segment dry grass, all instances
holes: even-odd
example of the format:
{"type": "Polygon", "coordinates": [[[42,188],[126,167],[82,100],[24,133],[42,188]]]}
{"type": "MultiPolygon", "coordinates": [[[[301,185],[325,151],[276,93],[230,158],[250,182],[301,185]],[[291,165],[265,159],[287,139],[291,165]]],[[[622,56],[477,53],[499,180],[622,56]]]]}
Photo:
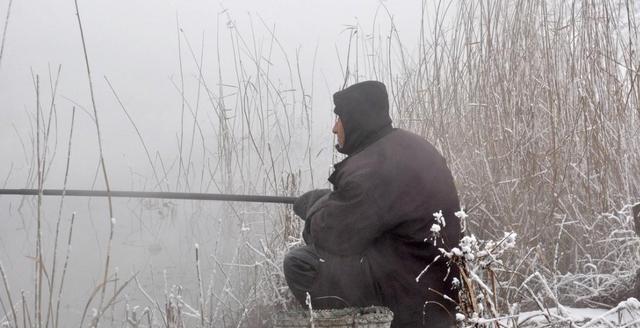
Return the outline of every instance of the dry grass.
{"type": "Polygon", "coordinates": [[[464,202],[473,214],[470,230],[481,238],[496,239],[505,231],[516,231],[521,238],[515,254],[498,275],[507,284],[499,288],[500,311],[507,314],[510,303],[521,302],[524,307],[536,307],[533,297],[522,287],[525,281],[537,292],[547,283],[552,294],[540,300],[546,306],[544,299],[557,299],[566,304],[591,305],[613,305],[622,300],[620,290],[631,284],[640,260],[637,252],[638,240],[633,232],[630,205],[635,203],[640,192],[639,107],[636,10],[633,3],[622,1],[557,1],[496,1],[485,3],[455,3],[452,24],[436,25],[435,33],[426,36],[413,66],[403,67],[403,73],[390,81],[400,99],[395,102],[396,120],[400,125],[420,133],[436,144],[449,160],[464,202]],[[540,279],[529,279],[533,274],[540,279]]]}
{"type": "MultiPolygon", "coordinates": [[[[640,105],[637,16],[635,5],[629,1],[424,1],[418,48],[406,49],[388,11],[383,10],[393,27],[388,32],[368,36],[361,26],[350,26],[342,67],[345,85],[364,79],[382,79],[389,87],[395,124],[423,135],[443,152],[454,174],[463,202],[472,216],[467,230],[482,239],[500,240],[504,231],[515,231],[520,238],[508,257],[476,275],[487,281],[488,291],[477,285],[467,300],[472,304],[479,293],[485,296],[487,318],[509,313],[517,302],[523,310],[562,305],[613,305],[624,298],[640,260],[628,204],[635,203],[640,192],[640,105]]],[[[298,53],[294,62],[276,38],[274,29],[262,22],[258,29],[270,36],[267,41],[257,38],[254,25],[242,32],[228,12],[218,14],[214,77],[204,75],[205,54],[203,45],[199,53],[179,27],[180,80],[174,84],[180,103],[179,157],[170,166],[149,151],[139,130],[134,126],[154,174],[154,189],[293,195],[314,184],[312,135],[313,89],[302,76],[298,53]],[[195,87],[188,91],[183,69],[197,71],[195,87]],[[276,66],[288,68],[286,80],[270,71],[276,66]],[[233,67],[233,77],[223,74],[222,67],[233,67]],[[214,144],[205,137],[210,131],[215,134],[214,144]]],[[[195,250],[193,273],[186,281],[170,281],[166,276],[164,291],[135,277],[139,298],[115,304],[126,284],[118,285],[117,273],[110,273],[108,259],[101,284],[94,291],[102,295],[92,322],[108,325],[106,309],[112,308],[116,324],[133,327],[251,327],[267,325],[273,312],[294,304],[283,279],[281,259],[289,246],[299,241],[301,225],[288,208],[246,204],[226,204],[217,216],[229,219],[231,224],[217,224],[212,240],[232,235],[233,242],[195,250]],[[113,285],[113,297],[105,299],[107,285],[113,285]]],[[[0,296],[9,327],[45,326],[50,317],[57,328],[59,303],[64,282],[36,285],[36,298],[49,297],[49,313],[36,301],[36,313],[30,313],[23,293],[21,304],[2,273],[7,298],[0,296]]],[[[206,215],[206,208],[198,203],[180,204],[196,215],[206,215]]],[[[41,187],[47,154],[36,156],[41,187]]],[[[133,121],[108,79],[107,83],[132,125],[133,121]]],[[[38,124],[37,133],[46,132],[45,146],[48,142],[48,128],[38,124]]],[[[316,181],[326,172],[315,173],[316,181]]],[[[67,270],[68,254],[61,279],[67,270]]]]}

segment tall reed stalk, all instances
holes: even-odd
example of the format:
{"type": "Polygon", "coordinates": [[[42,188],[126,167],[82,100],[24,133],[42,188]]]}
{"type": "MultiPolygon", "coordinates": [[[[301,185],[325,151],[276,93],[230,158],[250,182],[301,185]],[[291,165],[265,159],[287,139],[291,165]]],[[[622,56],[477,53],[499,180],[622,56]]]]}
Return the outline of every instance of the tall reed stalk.
{"type": "Polygon", "coordinates": [[[7,11],[5,19],[4,24],[2,35],[2,38],[0,42],[0,67],[1,69],[2,60],[4,53],[6,37],[8,28],[9,20],[10,17],[13,0],[9,0],[7,11]]]}

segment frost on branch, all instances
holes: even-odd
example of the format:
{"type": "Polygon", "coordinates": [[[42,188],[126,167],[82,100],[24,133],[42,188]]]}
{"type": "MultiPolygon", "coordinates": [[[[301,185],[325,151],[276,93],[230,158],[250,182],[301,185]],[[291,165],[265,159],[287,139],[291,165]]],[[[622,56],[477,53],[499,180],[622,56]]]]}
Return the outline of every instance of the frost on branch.
{"type": "Polygon", "coordinates": [[[503,267],[502,258],[508,250],[514,248],[517,235],[513,232],[505,232],[503,238],[496,240],[478,241],[474,235],[463,237],[458,248],[453,248],[449,254],[450,262],[458,266],[460,273],[459,303],[458,312],[464,315],[469,324],[477,323],[480,318],[489,319],[498,318],[496,289],[498,284],[495,270],[503,267]]]}
{"type": "Polygon", "coordinates": [[[442,212],[441,210],[433,214],[434,220],[434,222],[430,228],[431,236],[432,237],[425,238],[425,242],[429,240],[430,238],[432,241],[434,246],[437,246],[437,241],[442,238],[440,238],[440,231],[446,226],[446,222],[442,212]]]}
{"type": "MultiPolygon", "coordinates": [[[[417,282],[428,271],[433,263],[442,259],[448,262],[448,267],[457,266],[461,276],[452,278],[452,288],[458,291],[458,304],[455,319],[459,326],[475,325],[484,320],[490,320],[498,317],[496,288],[498,283],[494,269],[503,268],[502,259],[506,252],[515,247],[517,234],[513,232],[505,232],[502,238],[495,240],[478,240],[473,234],[462,237],[457,246],[450,249],[438,248],[441,254],[428,264],[416,278],[417,282]]],[[[444,245],[440,232],[447,224],[441,210],[433,214],[434,222],[429,231],[430,237],[426,238],[424,242],[431,241],[435,245],[439,244],[444,245]]],[[[461,222],[462,226],[466,226],[465,222],[468,216],[463,209],[454,214],[461,222]]]]}

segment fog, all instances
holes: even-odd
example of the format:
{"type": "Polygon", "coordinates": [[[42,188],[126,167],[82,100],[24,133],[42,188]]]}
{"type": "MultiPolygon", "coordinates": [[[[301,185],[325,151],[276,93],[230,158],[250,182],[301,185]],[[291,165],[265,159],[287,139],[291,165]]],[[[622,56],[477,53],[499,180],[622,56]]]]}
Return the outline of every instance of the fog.
{"type": "MultiPolygon", "coordinates": [[[[495,322],[518,313],[543,319],[529,321],[534,326],[634,326],[640,295],[638,238],[640,174],[640,88],[638,76],[640,1],[411,1],[167,1],[78,1],[86,50],[85,55],[74,1],[0,0],[0,26],[6,33],[0,63],[0,188],[93,189],[132,190],[295,196],[313,188],[325,188],[332,164],[343,159],[334,149],[332,94],[346,85],[369,79],[382,80],[387,86],[394,125],[423,136],[441,152],[451,170],[466,214],[464,257],[444,251],[444,256],[471,276],[459,293],[463,325],[476,326],[475,317],[495,322]],[[570,307],[599,307],[576,319],[570,307]]],[[[296,305],[283,278],[282,259],[287,250],[301,244],[301,222],[286,204],[118,198],[109,205],[107,198],[12,196],[0,196],[0,326],[207,327],[257,327],[269,324],[273,314],[296,305]]],[[[504,326],[520,326],[515,318],[504,326]]]]}
{"type": "MultiPolygon", "coordinates": [[[[333,151],[331,94],[344,86],[347,62],[366,55],[350,55],[349,41],[379,38],[384,43],[391,30],[391,17],[408,53],[416,46],[421,16],[421,1],[175,1],[78,1],[91,73],[109,183],[112,190],[192,191],[261,194],[287,193],[295,195],[312,187],[325,187],[330,165],[340,158],[333,151]],[[296,176],[295,186],[287,190],[277,186],[296,176]],[[245,90],[243,99],[241,87],[254,88],[274,88],[264,93],[245,90]],[[281,119],[287,122],[288,133],[282,133],[281,119]],[[249,108],[255,115],[238,116],[249,108]],[[232,140],[223,141],[226,128],[232,140]],[[354,26],[363,35],[354,38],[354,26]],[[220,113],[228,113],[226,119],[219,121],[220,113]],[[253,130],[258,123],[263,130],[253,130]]],[[[283,216],[288,216],[288,206],[203,202],[117,199],[113,203],[115,223],[113,242],[109,242],[110,219],[106,199],[92,199],[45,197],[41,208],[44,262],[51,265],[55,235],[59,229],[57,275],[62,268],[71,216],[76,215],[60,324],[78,324],[85,304],[103,277],[106,254],[110,253],[109,277],[117,282],[110,289],[135,275],[153,298],[162,298],[173,285],[182,285],[190,303],[197,288],[194,248],[199,245],[204,283],[222,291],[231,288],[223,281],[225,264],[239,262],[238,250],[243,244],[264,245],[283,216]]],[[[73,1],[12,1],[0,67],[0,185],[4,188],[38,188],[38,154],[45,159],[44,188],[61,189],[67,176],[67,189],[105,189],[104,178],[99,166],[99,148],[84,55],[73,1]],[[69,138],[73,108],[75,112],[69,157],[69,138]],[[65,174],[68,157],[69,173],[65,174]]],[[[0,196],[0,256],[16,303],[22,290],[27,299],[34,298],[34,263],[38,212],[37,197],[0,196]]],[[[132,284],[118,298],[133,306],[147,301],[132,284]]],[[[112,324],[124,316],[124,304],[117,305],[108,314],[112,324]]],[[[350,72],[349,83],[375,77],[371,72],[350,72]]],[[[4,22],[10,1],[0,1],[0,22],[4,22]]]]}

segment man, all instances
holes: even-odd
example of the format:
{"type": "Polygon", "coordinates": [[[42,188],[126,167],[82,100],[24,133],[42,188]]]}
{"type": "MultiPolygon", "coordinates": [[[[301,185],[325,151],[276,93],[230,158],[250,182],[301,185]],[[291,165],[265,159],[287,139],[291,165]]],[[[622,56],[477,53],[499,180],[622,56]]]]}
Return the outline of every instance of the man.
{"type": "Polygon", "coordinates": [[[444,159],[432,145],[421,137],[406,131],[392,128],[389,112],[388,96],[384,84],[376,81],[368,81],[353,85],[333,95],[337,117],[333,130],[338,140],[337,150],[348,156],[337,165],[329,178],[334,190],[313,190],[302,195],[294,205],[294,212],[305,221],[303,236],[308,245],[291,250],[284,258],[284,273],[288,284],[295,297],[304,305],[309,298],[315,308],[380,305],[388,306],[394,313],[393,327],[452,327],[455,323],[455,303],[457,292],[451,283],[459,273],[442,258],[435,260],[441,253],[438,248],[449,249],[459,243],[461,233],[459,220],[454,214],[459,208],[459,201],[451,173],[444,159]],[[444,220],[436,218],[441,211],[444,220]]]}

